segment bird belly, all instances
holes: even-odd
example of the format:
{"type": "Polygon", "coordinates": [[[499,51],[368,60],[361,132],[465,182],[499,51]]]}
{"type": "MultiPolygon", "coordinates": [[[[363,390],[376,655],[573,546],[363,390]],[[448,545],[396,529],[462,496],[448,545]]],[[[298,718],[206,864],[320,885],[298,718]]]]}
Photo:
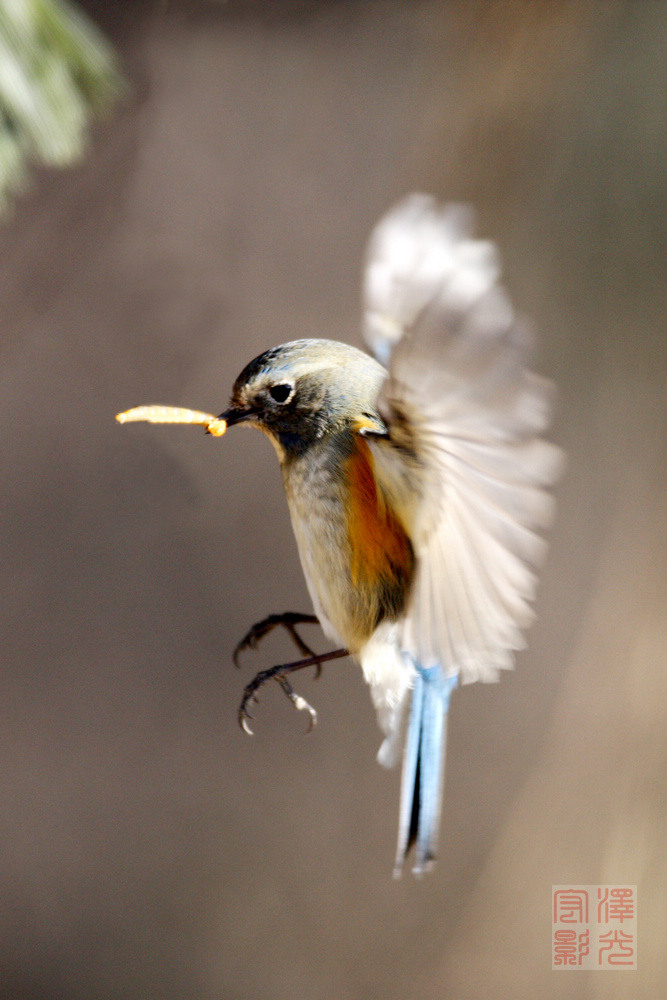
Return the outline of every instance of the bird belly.
{"type": "Polygon", "coordinates": [[[294,531],[309,592],[325,634],[344,645],[353,653],[358,652],[371,637],[381,622],[396,620],[404,609],[414,569],[414,556],[410,542],[399,520],[393,513],[375,480],[372,457],[367,443],[355,434],[332,463],[332,444],[320,450],[311,449],[306,457],[283,467],[285,486],[294,531]]]}

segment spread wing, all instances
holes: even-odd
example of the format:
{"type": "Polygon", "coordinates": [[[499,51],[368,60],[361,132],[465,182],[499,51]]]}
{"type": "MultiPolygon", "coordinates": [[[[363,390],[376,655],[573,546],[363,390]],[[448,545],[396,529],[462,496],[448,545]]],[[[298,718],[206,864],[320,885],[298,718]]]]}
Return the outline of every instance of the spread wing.
{"type": "Polygon", "coordinates": [[[549,423],[551,384],[526,368],[531,336],[498,283],[500,271],[494,244],[472,238],[473,214],[466,206],[439,206],[426,195],[411,195],[382,219],[370,239],[365,284],[364,336],[372,352],[390,369],[377,405],[389,429],[392,448],[379,440],[372,444],[379,473],[409,513],[418,567],[402,631],[402,644],[425,666],[441,662],[449,674],[460,670],[463,681],[495,679],[499,669],[513,666],[513,651],[524,646],[522,631],[534,617],[529,603],[535,594],[537,569],[546,551],[540,532],[551,520],[553,502],[546,489],[556,479],[562,463],[560,449],[540,438],[549,423]],[[400,479],[419,482],[418,495],[411,504],[398,496],[400,479]]]}

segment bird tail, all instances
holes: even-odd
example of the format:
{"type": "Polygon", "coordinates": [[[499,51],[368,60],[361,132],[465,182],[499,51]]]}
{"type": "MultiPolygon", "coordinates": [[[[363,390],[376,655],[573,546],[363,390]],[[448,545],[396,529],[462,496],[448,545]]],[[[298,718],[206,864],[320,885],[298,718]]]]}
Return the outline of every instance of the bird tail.
{"type": "Polygon", "coordinates": [[[394,877],[400,877],[405,856],[414,842],[416,853],[413,873],[419,876],[430,868],[436,854],[445,763],[447,718],[450,696],[458,681],[458,675],[445,676],[440,665],[425,669],[417,665],[413,684],[403,764],[398,839],[394,877]]]}

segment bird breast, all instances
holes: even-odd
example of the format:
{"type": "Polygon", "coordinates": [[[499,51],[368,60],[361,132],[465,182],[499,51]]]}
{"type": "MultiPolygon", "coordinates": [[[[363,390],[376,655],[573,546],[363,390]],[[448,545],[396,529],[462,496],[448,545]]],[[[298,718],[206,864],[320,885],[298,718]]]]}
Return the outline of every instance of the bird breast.
{"type": "Polygon", "coordinates": [[[329,436],[298,459],[283,464],[283,478],[299,553],[309,592],[324,631],[332,640],[342,643],[353,653],[358,652],[374,633],[380,622],[397,620],[404,609],[414,571],[414,554],[407,534],[376,480],[372,454],[366,441],[359,434],[342,432],[337,437],[329,436]]]}

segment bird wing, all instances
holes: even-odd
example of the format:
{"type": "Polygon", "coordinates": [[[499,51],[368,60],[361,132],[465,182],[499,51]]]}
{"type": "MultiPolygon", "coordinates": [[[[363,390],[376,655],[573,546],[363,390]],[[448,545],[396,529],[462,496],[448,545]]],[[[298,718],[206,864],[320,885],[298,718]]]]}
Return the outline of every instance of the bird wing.
{"type": "Polygon", "coordinates": [[[560,449],[540,438],[550,420],[552,385],[525,367],[532,340],[525,322],[517,317],[499,282],[500,268],[494,244],[473,238],[474,213],[464,205],[439,206],[427,195],[410,195],[381,220],[370,239],[365,280],[364,337],[375,356],[390,369],[377,403],[388,428],[390,442],[371,439],[378,475],[405,513],[417,559],[417,569],[400,642],[425,667],[439,662],[450,675],[460,670],[462,681],[496,679],[499,669],[513,666],[513,651],[523,647],[522,630],[531,622],[537,570],[546,550],[539,532],[551,521],[553,502],[546,488],[556,480],[562,463],[560,449]]]}

